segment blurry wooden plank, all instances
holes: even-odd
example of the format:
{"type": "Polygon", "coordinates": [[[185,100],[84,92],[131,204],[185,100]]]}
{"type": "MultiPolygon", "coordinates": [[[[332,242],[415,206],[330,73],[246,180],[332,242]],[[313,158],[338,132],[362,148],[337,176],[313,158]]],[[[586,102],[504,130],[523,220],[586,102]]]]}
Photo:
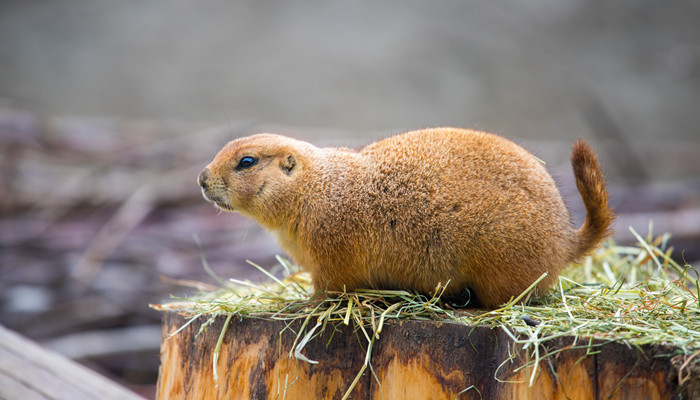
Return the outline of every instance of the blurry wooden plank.
{"type": "Polygon", "coordinates": [[[18,399],[25,400],[44,400],[48,398],[42,394],[32,390],[28,390],[22,383],[17,381],[14,377],[10,376],[4,375],[4,371],[0,371],[0,398],[10,400],[18,399]]]}
{"type": "MultiPolygon", "coordinates": [[[[388,323],[375,343],[371,357],[372,372],[367,369],[349,398],[366,399],[626,399],[680,399],[685,398],[670,360],[673,348],[658,345],[630,346],[620,343],[597,342],[593,352],[587,352],[588,341],[571,337],[557,338],[541,346],[541,354],[551,354],[541,361],[532,385],[528,384],[532,376],[533,367],[527,353],[502,330],[428,321],[393,321],[388,323]]],[[[204,319],[196,321],[179,333],[162,342],[158,399],[218,399],[239,398],[340,399],[360,369],[366,352],[366,341],[351,327],[337,326],[331,339],[332,327],[308,343],[301,353],[318,364],[311,364],[288,357],[301,324],[269,320],[236,317],[232,321],[222,342],[218,365],[218,387],[213,378],[212,357],[225,318],[219,316],[215,322],[197,336],[204,319]]],[[[186,323],[187,319],[167,311],[164,315],[164,333],[173,332],[186,323]]]]}
{"type": "Polygon", "coordinates": [[[55,353],[46,350],[34,343],[0,326],[0,399],[20,399],[24,400],[33,399],[67,400],[96,399],[142,399],[141,397],[121,387],[98,374],[55,353]]]}

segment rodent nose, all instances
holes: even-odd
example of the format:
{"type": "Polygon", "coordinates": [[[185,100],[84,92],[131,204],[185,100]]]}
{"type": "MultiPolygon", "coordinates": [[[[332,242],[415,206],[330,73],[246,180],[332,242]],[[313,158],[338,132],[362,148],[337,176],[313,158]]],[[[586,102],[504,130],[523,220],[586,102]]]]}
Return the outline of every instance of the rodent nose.
{"type": "Polygon", "coordinates": [[[206,167],[199,175],[197,180],[198,184],[202,187],[205,187],[206,183],[206,181],[210,178],[211,174],[210,170],[206,167]]]}

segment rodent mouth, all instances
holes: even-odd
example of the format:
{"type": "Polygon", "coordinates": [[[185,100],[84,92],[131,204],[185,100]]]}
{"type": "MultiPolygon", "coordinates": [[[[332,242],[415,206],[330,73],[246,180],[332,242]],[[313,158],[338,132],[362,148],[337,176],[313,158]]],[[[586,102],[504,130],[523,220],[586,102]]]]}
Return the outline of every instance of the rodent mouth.
{"type": "Polygon", "coordinates": [[[226,203],[214,202],[215,206],[220,209],[224,211],[234,212],[236,211],[234,208],[227,204],[226,203]]]}
{"type": "Polygon", "coordinates": [[[230,211],[232,212],[236,210],[223,198],[215,194],[213,194],[202,188],[202,194],[205,200],[214,204],[218,208],[224,211],[230,211]]]}

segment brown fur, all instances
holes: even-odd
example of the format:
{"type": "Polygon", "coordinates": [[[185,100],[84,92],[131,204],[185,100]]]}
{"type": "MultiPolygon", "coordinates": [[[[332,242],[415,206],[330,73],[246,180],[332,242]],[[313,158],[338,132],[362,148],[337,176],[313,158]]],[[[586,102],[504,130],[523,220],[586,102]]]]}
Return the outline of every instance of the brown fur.
{"type": "Polygon", "coordinates": [[[299,265],[310,272],[316,288],[338,291],[362,288],[407,289],[429,294],[440,283],[449,283],[446,295],[456,295],[470,287],[484,306],[495,307],[518,295],[546,271],[548,276],[537,285],[541,293],[550,287],[564,266],[589,252],[608,236],[613,215],[608,205],[604,178],[594,152],[585,141],[580,140],[574,145],[571,158],[578,188],[587,210],[586,222],[578,231],[571,225],[568,212],[550,175],[538,160],[520,146],[493,134],[453,128],[438,128],[406,133],[373,143],[359,150],[323,148],[278,135],[264,134],[238,139],[227,144],[198,177],[205,198],[227,211],[235,211],[254,219],[276,235],[281,245],[299,265]],[[236,168],[244,156],[257,157],[258,163],[249,168],[236,168]]]}

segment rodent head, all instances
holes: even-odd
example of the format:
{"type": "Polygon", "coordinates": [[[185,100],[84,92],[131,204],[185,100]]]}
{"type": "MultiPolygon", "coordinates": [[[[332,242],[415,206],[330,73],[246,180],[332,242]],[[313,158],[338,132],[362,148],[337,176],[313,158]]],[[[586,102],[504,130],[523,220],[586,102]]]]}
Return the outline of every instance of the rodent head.
{"type": "Polygon", "coordinates": [[[259,134],[229,142],[216,156],[212,162],[199,174],[198,181],[205,199],[211,202],[224,211],[234,211],[250,217],[271,229],[278,228],[285,216],[285,210],[291,208],[289,202],[294,200],[298,191],[298,180],[308,156],[315,148],[310,144],[281,136],[269,134],[259,134]]]}

